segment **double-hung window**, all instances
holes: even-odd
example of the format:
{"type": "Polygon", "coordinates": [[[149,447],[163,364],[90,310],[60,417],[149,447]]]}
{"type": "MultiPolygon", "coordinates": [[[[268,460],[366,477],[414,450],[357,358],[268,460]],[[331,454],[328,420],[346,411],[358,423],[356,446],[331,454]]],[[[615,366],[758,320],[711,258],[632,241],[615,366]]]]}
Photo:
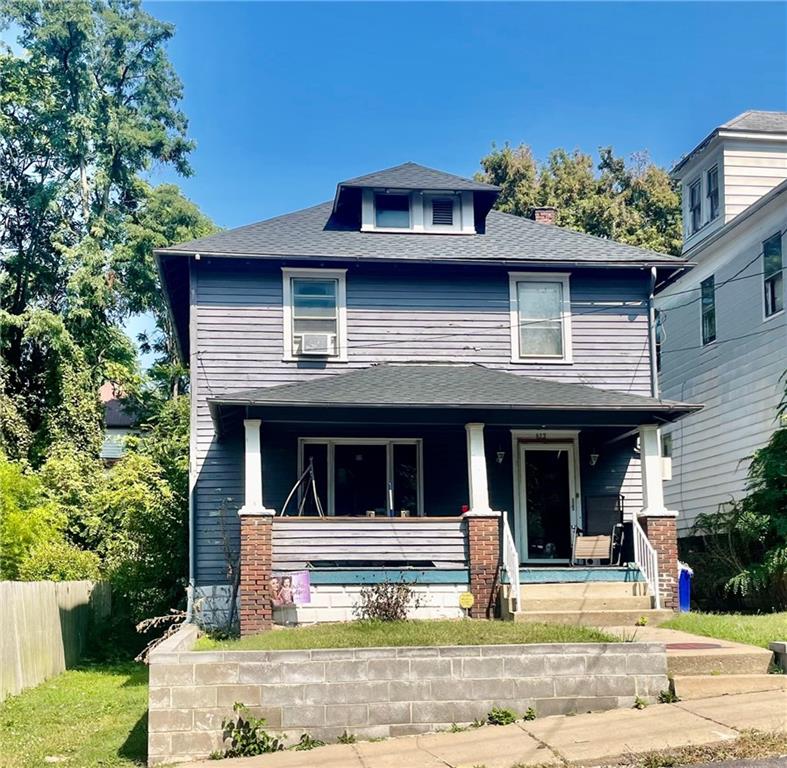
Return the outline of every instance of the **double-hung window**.
{"type": "Polygon", "coordinates": [[[709,220],[713,221],[719,216],[719,183],[718,166],[715,166],[706,172],[706,194],[708,202],[709,220]]]}
{"type": "Polygon", "coordinates": [[[783,310],[784,306],[783,300],[784,296],[783,266],[781,233],[777,233],[763,243],[763,268],[764,290],[764,305],[765,317],[769,317],[783,310]]]}
{"type": "Polygon", "coordinates": [[[320,358],[346,360],[346,305],[345,270],[283,268],[284,350],[284,359],[320,358]]]}
{"type": "Polygon", "coordinates": [[[509,273],[512,362],[571,362],[571,325],[569,275],[564,273],[509,273]]]}
{"type": "Polygon", "coordinates": [[[701,193],[702,184],[700,179],[698,179],[689,186],[689,207],[690,235],[696,232],[702,227],[702,216],[701,193]]]}
{"type": "Polygon", "coordinates": [[[711,276],[701,282],[701,318],[702,344],[705,345],[710,343],[716,339],[715,291],[715,287],[714,276],[711,276]]]}

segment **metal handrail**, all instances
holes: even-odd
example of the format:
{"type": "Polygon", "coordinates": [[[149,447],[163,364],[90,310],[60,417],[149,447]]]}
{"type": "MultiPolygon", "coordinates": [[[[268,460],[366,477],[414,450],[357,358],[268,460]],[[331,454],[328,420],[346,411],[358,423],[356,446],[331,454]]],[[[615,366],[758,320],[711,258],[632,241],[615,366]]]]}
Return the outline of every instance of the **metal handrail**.
{"type": "Polygon", "coordinates": [[[507,577],[509,585],[509,599],[511,600],[512,612],[519,611],[520,593],[519,568],[519,555],[511,530],[508,520],[508,514],[502,511],[503,527],[503,545],[502,549],[503,561],[502,565],[507,577]]]}
{"type": "Polygon", "coordinates": [[[654,600],[654,607],[659,610],[661,606],[659,583],[658,555],[656,551],[636,518],[635,516],[632,521],[635,563],[644,575],[650,587],[654,600]]]}

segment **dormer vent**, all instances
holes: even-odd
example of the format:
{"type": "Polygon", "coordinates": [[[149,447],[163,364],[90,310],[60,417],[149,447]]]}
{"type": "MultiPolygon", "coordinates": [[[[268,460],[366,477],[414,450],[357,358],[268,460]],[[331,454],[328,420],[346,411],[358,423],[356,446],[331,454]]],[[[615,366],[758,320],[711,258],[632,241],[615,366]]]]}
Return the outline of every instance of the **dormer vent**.
{"type": "Polygon", "coordinates": [[[442,197],[437,197],[432,199],[432,226],[453,226],[454,222],[454,198],[442,197]]]}

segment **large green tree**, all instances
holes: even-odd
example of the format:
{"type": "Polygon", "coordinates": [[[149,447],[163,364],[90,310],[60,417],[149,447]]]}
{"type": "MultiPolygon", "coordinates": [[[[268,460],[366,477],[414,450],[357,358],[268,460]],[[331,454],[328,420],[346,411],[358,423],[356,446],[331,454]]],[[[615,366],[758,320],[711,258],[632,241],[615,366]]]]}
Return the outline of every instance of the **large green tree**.
{"type": "Polygon", "coordinates": [[[482,171],[476,176],[481,180],[501,186],[501,191],[496,206],[500,211],[528,217],[536,206],[554,206],[557,210],[557,225],[670,254],[679,254],[682,240],[680,200],[678,189],[665,170],[653,164],[645,154],[635,155],[629,163],[615,156],[611,148],[601,148],[597,164],[591,156],[578,150],[554,149],[544,163],[538,163],[529,147],[522,145],[515,147],[506,144],[502,147],[493,146],[492,151],[481,160],[482,171]]]}
{"type": "Polygon", "coordinates": [[[139,238],[131,229],[142,220],[155,193],[140,178],[154,163],[172,166],[181,174],[189,174],[187,121],[179,106],[183,88],[165,52],[173,28],[144,12],[137,0],[0,0],[0,23],[14,26],[21,53],[8,49],[0,53],[0,271],[0,411],[4,416],[0,439],[7,452],[40,464],[53,443],[64,437],[82,450],[95,451],[101,415],[95,392],[103,379],[130,377],[136,372],[136,353],[120,322],[144,300],[132,298],[133,289],[121,285],[117,260],[130,272],[118,249],[139,238]]]}

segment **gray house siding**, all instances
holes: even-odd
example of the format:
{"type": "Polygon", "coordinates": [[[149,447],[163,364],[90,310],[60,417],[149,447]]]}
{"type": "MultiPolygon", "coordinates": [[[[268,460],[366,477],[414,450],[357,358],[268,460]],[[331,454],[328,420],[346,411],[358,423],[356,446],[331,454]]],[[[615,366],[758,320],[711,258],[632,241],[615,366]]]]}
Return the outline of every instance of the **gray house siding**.
{"type": "MultiPolygon", "coordinates": [[[[646,270],[575,270],[571,277],[573,365],[527,365],[511,363],[508,270],[503,268],[347,265],[347,321],[349,356],[348,363],[283,362],[282,266],[277,263],[202,258],[192,266],[192,384],[197,416],[194,442],[195,576],[198,585],[226,582],[224,540],[237,541],[237,508],[243,503],[243,435],[231,431],[218,442],[207,406],[207,398],[241,389],[287,383],[382,362],[472,362],[518,373],[646,395],[650,394],[647,306],[648,275],[646,270]]],[[[467,498],[464,426],[458,424],[455,435],[444,429],[424,437],[424,501],[427,514],[455,514],[467,498]]],[[[306,434],[263,422],[262,431],[265,504],[279,509],[295,477],[297,436],[306,434]]],[[[639,503],[639,470],[630,443],[601,451],[596,476],[601,479],[601,466],[608,466],[620,479],[629,512],[639,503]]],[[[491,501],[496,508],[513,511],[510,432],[506,432],[507,467],[493,461],[499,439],[491,428],[487,430],[491,501]]],[[[389,427],[379,431],[393,437],[389,427]]],[[[583,454],[592,451],[582,443],[583,454]]]]}
{"type": "MultiPolygon", "coordinates": [[[[675,308],[666,303],[665,340],[662,347],[661,393],[663,397],[704,403],[703,410],[663,429],[672,441],[673,479],[665,484],[665,497],[668,507],[680,510],[679,532],[686,535],[699,514],[715,512],[718,507],[743,493],[750,459],[754,452],[765,444],[776,426],[776,411],[784,386],[779,380],[787,367],[787,326],[784,313],[764,320],[761,245],[761,236],[741,240],[741,251],[716,270],[716,341],[702,348],[700,304],[697,290],[674,298],[675,308]],[[726,280],[733,277],[735,281],[721,285],[726,280]]],[[[780,229],[787,227],[787,217],[783,217],[780,229]]]]}

